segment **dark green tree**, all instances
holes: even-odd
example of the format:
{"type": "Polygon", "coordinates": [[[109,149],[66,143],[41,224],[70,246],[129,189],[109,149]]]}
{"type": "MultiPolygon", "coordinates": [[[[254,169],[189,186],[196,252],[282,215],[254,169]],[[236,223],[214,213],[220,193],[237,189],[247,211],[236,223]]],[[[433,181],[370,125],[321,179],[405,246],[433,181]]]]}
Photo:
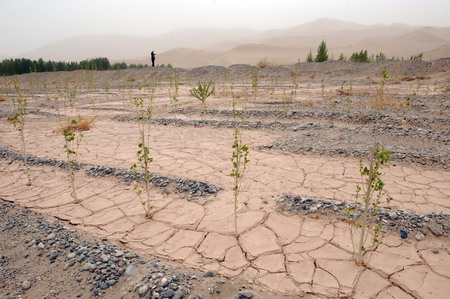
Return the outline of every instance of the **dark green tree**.
{"type": "Polygon", "coordinates": [[[328,60],[328,53],[327,46],[324,40],[320,43],[320,44],[317,51],[317,55],[315,59],[316,62],[323,62],[328,60]]]}
{"type": "Polygon", "coordinates": [[[312,52],[310,51],[306,59],[307,62],[313,62],[314,60],[313,55],[312,57],[312,52]]]}

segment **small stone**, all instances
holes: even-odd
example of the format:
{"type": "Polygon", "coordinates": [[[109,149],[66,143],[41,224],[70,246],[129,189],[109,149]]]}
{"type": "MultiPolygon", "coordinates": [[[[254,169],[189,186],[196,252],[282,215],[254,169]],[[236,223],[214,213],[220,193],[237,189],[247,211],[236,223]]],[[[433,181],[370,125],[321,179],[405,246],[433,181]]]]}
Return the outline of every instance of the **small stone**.
{"type": "Polygon", "coordinates": [[[101,282],[99,286],[99,288],[104,290],[108,288],[109,287],[105,282],[101,282]]]}
{"type": "Polygon", "coordinates": [[[136,256],[132,253],[126,253],[125,256],[125,258],[130,259],[135,257],[136,256]]]}
{"type": "Polygon", "coordinates": [[[441,236],[441,234],[438,229],[437,229],[433,226],[431,225],[429,225],[427,226],[429,230],[433,233],[433,235],[437,236],[441,236]]]}
{"type": "Polygon", "coordinates": [[[162,294],[162,298],[173,298],[175,294],[176,293],[172,290],[170,289],[168,290],[162,294]]]}
{"type": "Polygon", "coordinates": [[[199,199],[198,202],[200,205],[205,205],[206,203],[207,202],[203,199],[199,199]]]}
{"type": "Polygon", "coordinates": [[[433,252],[431,253],[438,254],[439,254],[439,250],[435,249],[431,251],[433,252]]]}
{"type": "Polygon", "coordinates": [[[312,213],[317,212],[318,208],[316,207],[312,207],[309,209],[312,213]]]}
{"type": "Polygon", "coordinates": [[[419,241],[423,240],[425,236],[421,233],[417,233],[415,236],[416,240],[419,241]]]}
{"type": "Polygon", "coordinates": [[[45,248],[45,246],[41,241],[37,246],[38,248],[43,249],[45,248]]]}
{"type": "Polygon", "coordinates": [[[105,282],[110,286],[113,286],[117,281],[114,279],[112,279],[105,282]]]}
{"type": "Polygon", "coordinates": [[[90,263],[91,262],[86,262],[88,263],[84,264],[83,269],[85,271],[91,271],[95,270],[96,266],[95,265],[90,263]]]}
{"type": "Polygon", "coordinates": [[[59,252],[56,250],[52,250],[50,254],[49,259],[52,261],[56,260],[57,256],[58,258],[59,252]]]}
{"type": "Polygon", "coordinates": [[[53,233],[49,234],[46,238],[47,240],[51,240],[55,238],[57,236],[53,233]]]}
{"type": "Polygon", "coordinates": [[[204,277],[214,277],[215,276],[214,272],[210,271],[206,272],[203,276],[204,277]]]}
{"type": "Polygon", "coordinates": [[[389,218],[393,220],[398,218],[398,216],[396,212],[390,211],[392,212],[388,212],[388,214],[389,218]]]}
{"type": "Polygon", "coordinates": [[[120,250],[116,250],[115,256],[118,257],[120,257],[124,255],[124,252],[120,250]]]}
{"type": "Polygon", "coordinates": [[[165,277],[161,279],[161,284],[160,282],[161,287],[165,288],[166,287],[169,285],[169,280],[168,282],[167,277],[166,279],[165,277]]]}
{"type": "Polygon", "coordinates": [[[343,204],[343,202],[341,201],[336,201],[335,200],[334,205],[339,206],[343,204]]]}
{"type": "Polygon", "coordinates": [[[72,252],[68,254],[67,257],[69,259],[73,259],[76,255],[76,253],[74,252],[72,252]]]}
{"type": "Polygon", "coordinates": [[[126,275],[124,276],[129,276],[133,275],[137,267],[133,265],[131,265],[127,267],[124,274],[126,275]]]}
{"type": "Polygon", "coordinates": [[[401,239],[406,239],[408,236],[408,232],[404,230],[400,230],[400,233],[401,239]]]}
{"type": "Polygon", "coordinates": [[[80,263],[87,257],[83,254],[79,256],[77,260],[79,263],[80,263]]]}
{"type": "Polygon", "coordinates": [[[173,295],[172,299],[182,299],[184,296],[184,292],[180,290],[176,290],[174,293],[174,297],[173,295]]]}
{"type": "Polygon", "coordinates": [[[243,290],[239,291],[236,297],[240,299],[248,299],[253,298],[253,291],[249,290],[243,290]]]}
{"type": "Polygon", "coordinates": [[[27,290],[31,288],[31,282],[29,280],[25,280],[24,282],[23,280],[22,287],[24,290],[27,290]]]}
{"type": "Polygon", "coordinates": [[[107,255],[103,254],[100,256],[100,260],[104,263],[107,263],[109,261],[109,257],[107,255]]]}
{"type": "Polygon", "coordinates": [[[146,294],[148,290],[148,286],[146,285],[143,286],[138,289],[139,296],[140,294],[141,296],[146,294]]]}

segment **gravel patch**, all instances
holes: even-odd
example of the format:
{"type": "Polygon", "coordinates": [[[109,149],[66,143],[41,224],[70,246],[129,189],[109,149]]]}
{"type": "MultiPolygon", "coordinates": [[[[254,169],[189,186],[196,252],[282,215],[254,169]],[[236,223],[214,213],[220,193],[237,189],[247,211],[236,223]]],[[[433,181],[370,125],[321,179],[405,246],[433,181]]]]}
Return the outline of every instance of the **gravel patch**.
{"type": "MultiPolygon", "coordinates": [[[[382,223],[386,231],[393,232],[398,232],[405,231],[406,235],[419,234],[432,234],[436,236],[448,236],[450,232],[450,223],[448,214],[439,213],[417,214],[410,212],[385,208],[380,208],[374,212],[374,216],[371,220],[372,223],[382,223]]],[[[323,215],[329,217],[334,217],[341,221],[350,222],[358,221],[364,210],[363,205],[356,203],[348,203],[340,201],[330,201],[303,197],[286,194],[281,197],[277,204],[280,210],[288,212],[293,212],[305,215],[315,214],[316,215],[323,215]]],[[[373,212],[373,207],[368,210],[373,212]]]]}
{"type": "MultiPolygon", "coordinates": [[[[64,225],[63,223],[49,219],[38,213],[22,209],[0,199],[0,234],[3,240],[0,246],[1,257],[0,264],[0,293],[3,298],[44,298],[46,293],[51,298],[90,298],[94,297],[113,298],[136,298],[140,297],[151,298],[191,298],[220,297],[221,290],[231,284],[232,280],[217,275],[178,267],[162,260],[140,255],[129,249],[117,246],[105,241],[99,241],[64,225]],[[54,276],[65,281],[57,290],[53,288],[56,284],[54,276]],[[17,268],[18,257],[24,263],[23,267],[17,268]],[[26,280],[19,280],[25,276],[26,280]]],[[[239,294],[238,287],[230,291],[235,294],[239,294]]]]}

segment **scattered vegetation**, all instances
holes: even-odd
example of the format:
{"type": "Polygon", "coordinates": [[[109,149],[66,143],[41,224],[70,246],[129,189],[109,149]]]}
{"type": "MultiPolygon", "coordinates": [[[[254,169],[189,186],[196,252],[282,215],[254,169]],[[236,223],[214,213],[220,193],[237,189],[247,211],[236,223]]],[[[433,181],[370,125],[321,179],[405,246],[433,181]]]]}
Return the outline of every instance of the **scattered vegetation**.
{"type": "MultiPolygon", "coordinates": [[[[234,198],[234,221],[235,235],[238,236],[237,227],[237,213],[238,197],[240,190],[242,181],[246,168],[246,167],[249,162],[248,156],[249,152],[249,147],[245,144],[243,144],[242,137],[242,126],[237,126],[237,124],[233,136],[233,143],[232,148],[233,150],[231,158],[232,166],[232,170],[230,176],[234,178],[233,192],[234,198]]],[[[233,109],[233,118],[236,123],[238,117],[238,113],[236,109],[237,103],[235,98],[233,97],[232,107],[233,109]]],[[[241,114],[241,121],[243,118],[243,114],[241,114]]]]}
{"type": "Polygon", "coordinates": [[[420,61],[423,59],[423,53],[421,53],[417,55],[410,56],[410,60],[417,61],[415,60],[420,61]]]}
{"type": "Polygon", "coordinates": [[[179,84],[180,86],[178,74],[176,70],[174,69],[173,68],[169,74],[169,96],[173,104],[176,106],[178,102],[179,92],[179,84]]]}
{"type": "MultiPolygon", "coordinates": [[[[378,210],[383,199],[388,203],[394,199],[387,195],[384,189],[384,183],[382,180],[381,168],[390,160],[390,153],[382,147],[380,148],[378,144],[375,144],[371,150],[369,160],[369,164],[365,165],[361,158],[360,160],[359,171],[361,178],[361,183],[356,186],[356,201],[362,199],[364,208],[363,214],[360,222],[354,222],[350,229],[352,242],[354,249],[356,264],[362,264],[363,254],[366,249],[364,245],[367,239],[370,220],[378,210]],[[358,242],[355,247],[353,236],[354,230],[355,227],[360,229],[360,233],[358,242]]],[[[372,243],[380,243],[381,222],[373,228],[373,236],[372,243]]],[[[348,211],[352,211],[350,207],[348,211]]]]}
{"type": "Polygon", "coordinates": [[[192,88],[189,93],[194,97],[201,101],[204,107],[205,111],[207,110],[206,99],[213,94],[214,94],[215,90],[215,85],[213,81],[209,81],[208,83],[205,82],[203,83],[199,81],[197,86],[192,88]]]}
{"type": "Polygon", "coordinates": [[[265,59],[262,60],[257,63],[257,67],[263,69],[270,66],[269,62],[265,59]]]}
{"type": "Polygon", "coordinates": [[[152,97],[150,100],[150,105],[145,108],[144,101],[141,93],[142,87],[139,87],[139,97],[133,97],[133,103],[136,110],[136,115],[138,122],[139,139],[138,143],[137,162],[131,165],[130,169],[137,173],[138,169],[143,170],[143,177],[144,187],[136,183],[134,189],[137,193],[141,201],[141,203],[144,208],[146,217],[151,218],[154,207],[151,203],[150,196],[150,184],[152,176],[150,172],[150,164],[154,161],[150,154],[150,123],[148,122],[152,117],[153,110],[152,103],[152,97]],[[142,199],[142,194],[145,190],[145,200],[142,199]]]}
{"type": "Polygon", "coordinates": [[[252,93],[255,98],[256,98],[259,86],[259,75],[257,70],[255,68],[252,73],[251,82],[252,80],[252,93]]]}
{"type": "Polygon", "coordinates": [[[28,102],[26,97],[21,90],[20,85],[18,81],[14,81],[13,83],[16,91],[16,95],[12,99],[14,115],[8,117],[7,119],[11,122],[15,129],[19,132],[21,140],[22,150],[25,165],[26,169],[27,179],[27,186],[31,186],[31,176],[30,169],[27,162],[26,148],[25,135],[24,131],[25,129],[25,124],[26,116],[28,112],[28,102]]]}
{"type": "Polygon", "coordinates": [[[92,126],[95,120],[95,117],[91,119],[86,118],[79,115],[76,119],[68,119],[65,124],[60,125],[60,127],[56,129],[56,133],[63,135],[65,143],[63,148],[66,154],[68,165],[68,176],[72,191],[71,195],[75,200],[76,204],[80,202],[77,196],[76,190],[75,183],[76,172],[78,168],[78,153],[79,146],[84,135],[81,132],[89,130],[92,126]]]}
{"type": "Polygon", "coordinates": [[[379,88],[377,88],[376,93],[373,99],[369,102],[369,106],[376,108],[390,107],[391,108],[401,108],[405,106],[405,102],[400,102],[399,100],[388,93],[385,90],[386,81],[389,77],[388,73],[384,70],[380,73],[382,77],[379,83],[379,88]]]}

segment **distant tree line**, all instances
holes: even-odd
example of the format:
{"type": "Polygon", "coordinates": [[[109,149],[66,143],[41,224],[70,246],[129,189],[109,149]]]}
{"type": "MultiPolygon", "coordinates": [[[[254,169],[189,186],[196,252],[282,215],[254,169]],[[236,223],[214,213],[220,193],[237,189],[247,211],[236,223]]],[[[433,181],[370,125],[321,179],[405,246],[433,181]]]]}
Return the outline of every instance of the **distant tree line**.
{"type": "Polygon", "coordinates": [[[77,62],[51,61],[52,60],[44,61],[41,57],[37,60],[32,60],[24,58],[9,59],[5,59],[0,62],[0,75],[16,75],[37,72],[53,72],[64,71],[87,70],[95,70],[99,71],[108,70],[118,70],[130,68],[143,68],[149,66],[146,64],[132,64],[128,65],[124,62],[111,64],[107,57],[101,57],[100,58],[88,59],[77,62]]]}
{"type": "MultiPolygon", "coordinates": [[[[381,52],[379,54],[375,54],[369,55],[367,50],[362,50],[359,52],[354,52],[348,60],[359,63],[378,62],[383,61],[387,59],[385,54],[381,52]]],[[[310,62],[321,62],[328,61],[329,59],[327,46],[325,41],[322,41],[318,47],[316,56],[314,57],[311,51],[311,49],[305,61],[310,62]]],[[[409,60],[422,60],[423,54],[421,53],[417,55],[410,56],[409,60]]],[[[337,60],[347,60],[347,59],[342,52],[337,60]]],[[[396,60],[400,60],[398,56],[396,60]]],[[[392,57],[392,59],[393,60],[396,58],[392,57]]],[[[403,60],[403,57],[400,59],[403,60]]]]}

